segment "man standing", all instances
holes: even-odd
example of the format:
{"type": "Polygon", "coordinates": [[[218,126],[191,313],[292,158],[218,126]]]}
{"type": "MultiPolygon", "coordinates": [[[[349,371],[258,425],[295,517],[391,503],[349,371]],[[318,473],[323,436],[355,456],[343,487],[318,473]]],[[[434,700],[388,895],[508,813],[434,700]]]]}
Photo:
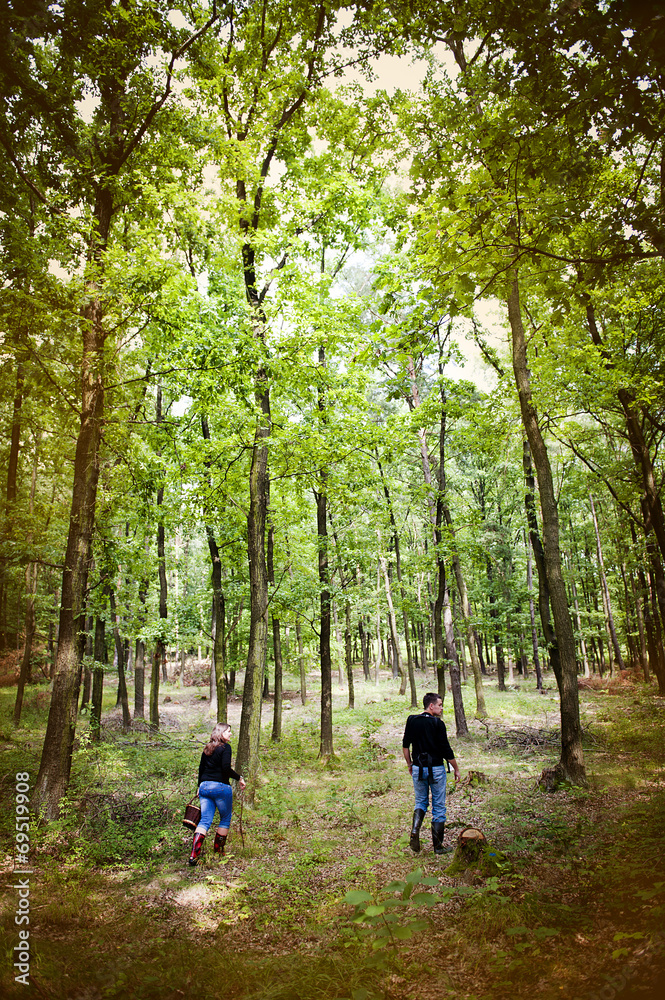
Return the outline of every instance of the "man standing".
{"type": "Polygon", "coordinates": [[[408,716],[403,739],[403,754],[413,781],[415,796],[415,807],[410,838],[410,847],[416,853],[420,851],[419,831],[428,808],[430,786],[432,791],[432,838],[435,855],[447,853],[453,849],[443,847],[446,813],[446,767],[444,762],[448,761],[452,766],[456,780],[460,780],[460,771],[449,743],[445,724],[441,718],[443,707],[442,699],[437,693],[427,692],[423,699],[424,713],[408,716]],[[413,747],[413,759],[410,751],[413,747]]]}

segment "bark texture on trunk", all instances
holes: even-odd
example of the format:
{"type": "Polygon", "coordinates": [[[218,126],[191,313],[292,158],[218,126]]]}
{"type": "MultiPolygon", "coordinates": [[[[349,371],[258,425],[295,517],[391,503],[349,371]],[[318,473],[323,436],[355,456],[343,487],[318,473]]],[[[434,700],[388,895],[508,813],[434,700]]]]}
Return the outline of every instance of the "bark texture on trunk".
{"type": "Polygon", "coordinates": [[[532,463],[531,450],[528,438],[523,439],[523,466],[526,486],[525,505],[530,540],[538,578],[538,606],[543,634],[547,646],[550,663],[556,678],[560,671],[560,661],[558,643],[551,617],[550,602],[550,593],[545,560],[545,554],[539,529],[536,506],[536,486],[532,463]]]}
{"type": "Polygon", "coordinates": [[[320,755],[324,759],[329,758],[334,753],[332,720],[332,667],[330,643],[331,629],[331,597],[329,575],[327,520],[327,499],[325,491],[325,474],[321,474],[322,490],[315,493],[317,514],[318,554],[318,570],[320,590],[320,640],[319,644],[321,677],[321,722],[320,755]]]}
{"type": "MultiPolygon", "coordinates": [[[[280,741],[282,734],[283,686],[283,667],[281,633],[281,622],[272,612],[271,617],[273,644],[274,668],[275,673],[273,723],[271,737],[272,741],[280,741]]],[[[274,592],[274,529],[271,523],[268,534],[267,563],[268,581],[274,592]]]]}
{"type": "MultiPolygon", "coordinates": [[[[85,609],[99,474],[99,456],[104,405],[104,345],[103,306],[98,282],[90,281],[88,287],[89,299],[82,311],[81,418],[75,453],[73,490],[62,584],[57,657],[54,668],[53,689],[39,772],[35,784],[33,803],[36,812],[41,812],[48,819],[57,819],[60,802],[69,784],[84,646],[85,609]]],[[[112,194],[102,187],[98,194],[94,213],[99,241],[93,249],[92,258],[100,264],[107,241],[113,209],[112,194]]]]}
{"type": "Polygon", "coordinates": [[[452,559],[453,569],[459,594],[466,638],[472,666],[476,696],[476,709],[475,718],[480,719],[486,718],[488,714],[484,697],[481,668],[475,638],[467,589],[455,540],[455,533],[451,514],[448,506],[444,503],[443,508],[444,517],[447,524],[453,545],[453,555],[452,559]]]}
{"type": "Polygon", "coordinates": [[[590,503],[596,539],[596,547],[598,562],[599,574],[606,611],[608,628],[612,645],[616,659],[619,670],[625,670],[625,665],[619,644],[611,606],[609,589],[605,572],[605,568],[598,523],[593,497],[589,494],[590,503]]]}
{"type": "Polygon", "coordinates": [[[554,486],[547,448],[541,432],[532,398],[526,348],[526,340],[521,314],[518,278],[515,272],[508,298],[508,310],[512,336],[513,367],[523,423],[537,472],[543,520],[543,536],[545,568],[557,637],[560,659],[556,677],[560,695],[561,729],[561,753],[560,766],[564,776],[576,784],[586,783],[580,719],[574,632],[568,606],[559,545],[559,520],[554,486]]]}
{"type": "Polygon", "coordinates": [[[103,694],[104,666],[106,659],[105,619],[98,616],[95,621],[95,629],[93,649],[93,665],[92,688],[90,726],[92,739],[98,741],[100,737],[101,717],[103,694]]]}
{"type": "Polygon", "coordinates": [[[118,692],[120,703],[122,707],[123,727],[123,731],[127,731],[131,725],[131,718],[129,709],[125,670],[125,654],[124,643],[120,635],[115,596],[114,590],[110,588],[108,592],[110,608],[112,619],[115,645],[118,669],[118,692]]]}
{"type": "Polygon", "coordinates": [[[247,794],[248,801],[253,801],[257,769],[261,719],[262,693],[266,659],[268,631],[268,579],[265,548],[265,539],[269,500],[268,441],[271,432],[269,388],[266,371],[262,368],[257,372],[255,393],[260,412],[257,422],[249,480],[250,503],[248,517],[248,557],[250,588],[250,621],[248,647],[236,765],[236,770],[244,775],[248,783],[247,794]]]}
{"type": "MultiPolygon", "coordinates": [[[[212,604],[212,645],[211,688],[214,697],[217,723],[227,723],[227,691],[225,626],[226,628],[225,601],[222,586],[222,572],[221,559],[213,527],[209,522],[208,517],[204,515],[205,528],[211,562],[211,579],[213,595],[212,604]]],[[[201,415],[202,434],[205,441],[210,441],[210,434],[207,416],[201,415]]],[[[206,469],[210,470],[210,460],[205,460],[206,469]]],[[[209,474],[208,483],[212,489],[212,481],[209,474]]]]}

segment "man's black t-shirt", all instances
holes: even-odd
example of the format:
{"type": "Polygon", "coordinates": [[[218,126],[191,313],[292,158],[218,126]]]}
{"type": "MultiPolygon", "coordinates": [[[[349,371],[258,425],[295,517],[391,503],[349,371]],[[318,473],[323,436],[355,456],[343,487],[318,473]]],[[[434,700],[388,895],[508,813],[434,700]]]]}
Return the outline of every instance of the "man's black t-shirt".
{"type": "Polygon", "coordinates": [[[403,748],[413,747],[413,760],[417,760],[419,753],[430,754],[432,766],[442,766],[445,761],[454,759],[455,755],[448,741],[446,727],[442,719],[427,712],[421,714],[408,716],[403,739],[403,748]]]}

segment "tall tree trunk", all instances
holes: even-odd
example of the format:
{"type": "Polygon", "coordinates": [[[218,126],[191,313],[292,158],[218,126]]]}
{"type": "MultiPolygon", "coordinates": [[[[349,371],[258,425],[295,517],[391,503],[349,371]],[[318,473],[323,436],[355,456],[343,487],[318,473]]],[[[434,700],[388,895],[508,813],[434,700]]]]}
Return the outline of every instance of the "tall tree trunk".
{"type": "MultiPolygon", "coordinates": [[[[330,644],[331,618],[331,602],[327,523],[327,485],[328,475],[325,469],[320,469],[319,474],[319,490],[315,492],[317,515],[318,557],[318,569],[320,589],[320,658],[321,680],[321,722],[320,755],[324,760],[333,755],[332,698],[332,670],[330,644]]],[[[326,424],[326,409],[325,374],[326,362],[324,345],[320,345],[318,355],[320,379],[318,394],[318,408],[322,422],[326,424]]]]}
{"type": "MultiPolygon", "coordinates": [[[[643,421],[640,416],[639,407],[632,391],[624,386],[617,389],[617,397],[622,407],[629,441],[634,461],[642,482],[643,492],[644,526],[645,534],[653,530],[659,547],[661,560],[665,560],[665,517],[662,505],[661,495],[648,445],[643,432],[643,421]]],[[[610,369],[615,368],[611,353],[604,344],[596,322],[593,304],[588,301],[586,307],[589,329],[592,341],[600,350],[602,356],[610,369]]]]}
{"type": "Polygon", "coordinates": [[[321,723],[320,756],[325,759],[334,754],[332,722],[332,668],[330,642],[331,626],[331,598],[329,576],[327,523],[326,472],[320,472],[321,490],[315,493],[317,514],[318,554],[318,570],[320,589],[320,647],[321,691],[321,723]]]}
{"type": "Polygon", "coordinates": [[[529,597],[530,622],[534,665],[537,681],[537,690],[542,692],[543,687],[538,642],[538,636],[535,619],[533,592],[532,565],[532,555],[530,542],[526,540],[527,558],[527,586],[529,597]]]}
{"type": "Polygon", "coordinates": [[[418,708],[418,702],[414,669],[414,662],[410,638],[406,594],[402,579],[400,541],[390,493],[377,451],[375,450],[378,467],[383,486],[384,495],[386,499],[390,520],[395,558],[396,570],[402,604],[402,612],[407,660],[407,668],[410,691],[411,707],[418,708]]]}
{"type": "MultiPolygon", "coordinates": [[[[453,641],[452,648],[447,641],[447,635],[444,631],[444,607],[447,595],[447,582],[443,554],[441,550],[441,533],[442,515],[441,488],[438,492],[438,502],[435,496],[425,429],[419,426],[418,433],[421,459],[424,481],[428,487],[427,500],[437,565],[437,593],[433,607],[433,631],[434,655],[436,666],[438,692],[442,699],[445,697],[445,660],[456,659],[456,650],[453,641]]],[[[411,389],[409,405],[412,410],[420,407],[420,399],[413,359],[409,357],[409,369],[411,389]]],[[[440,449],[444,447],[445,434],[443,428],[445,424],[445,408],[441,410],[442,432],[440,438],[440,449]]],[[[440,461],[440,476],[444,468],[440,461]]]]}
{"type": "Polygon", "coordinates": [[[665,628],[665,580],[662,563],[655,543],[652,539],[647,542],[647,552],[650,564],[649,576],[652,605],[652,618],[656,632],[656,654],[655,668],[659,689],[659,696],[665,696],[665,650],[663,644],[663,636],[665,628]]]}
{"type": "MultiPolygon", "coordinates": [[[[306,666],[300,614],[296,611],[294,624],[296,635],[296,641],[298,649],[298,663],[300,683],[300,694],[301,704],[305,705],[307,701],[306,678],[306,666]]],[[[289,577],[292,583],[294,577],[291,559],[289,541],[286,536],[286,548],[289,577]]]]}
{"type": "MultiPolygon", "coordinates": [[[[212,604],[212,649],[211,686],[214,690],[214,697],[210,701],[215,703],[217,723],[227,723],[227,684],[225,654],[225,603],[222,585],[222,570],[220,554],[213,528],[204,512],[205,528],[212,568],[211,579],[213,595],[212,604]]],[[[201,418],[202,434],[205,441],[210,441],[210,434],[207,417],[203,414],[201,418]]],[[[206,458],[205,466],[210,471],[211,462],[206,458]]],[[[212,489],[212,480],[209,473],[208,482],[212,489]]]]}
{"type": "Polygon", "coordinates": [[[93,741],[99,741],[101,733],[101,719],[103,696],[104,664],[106,659],[105,621],[102,617],[97,616],[95,622],[95,630],[93,652],[93,668],[90,728],[93,741]]]}
{"type": "Polygon", "coordinates": [[[619,669],[624,670],[625,666],[618,640],[611,607],[609,590],[606,577],[598,523],[593,498],[590,493],[589,496],[596,539],[597,554],[600,580],[606,609],[607,621],[609,631],[613,649],[619,669]]]}
{"type": "Polygon", "coordinates": [[[397,631],[396,621],[391,588],[387,565],[385,557],[380,556],[380,563],[385,587],[388,611],[388,619],[390,632],[394,654],[394,662],[396,671],[399,676],[401,681],[399,696],[403,696],[406,690],[406,676],[403,668],[399,643],[399,637],[397,631]]]}
{"type": "MultiPolygon", "coordinates": [[[[274,741],[280,741],[282,734],[282,701],[283,671],[281,637],[281,627],[279,618],[275,615],[273,610],[271,615],[275,677],[273,722],[271,738],[274,741]]],[[[268,581],[274,592],[275,579],[274,574],[274,529],[271,523],[268,534],[267,563],[268,581]]]]}
{"type": "MultiPolygon", "coordinates": [[[[57,819],[60,801],[68,788],[76,726],[78,698],[84,643],[85,608],[99,473],[99,453],[104,402],[104,350],[103,305],[99,292],[101,282],[91,278],[87,286],[88,300],[82,311],[83,351],[81,361],[81,421],[75,450],[73,492],[62,586],[58,649],[53,681],[53,689],[39,772],[35,784],[33,806],[48,819],[57,819]]],[[[113,209],[112,195],[109,189],[99,186],[94,213],[97,241],[90,255],[98,267],[101,280],[102,265],[113,209]]]]}
{"type": "MultiPolygon", "coordinates": [[[[20,722],[25,684],[31,682],[31,665],[32,649],[35,632],[35,607],[37,587],[38,567],[37,563],[30,563],[26,566],[25,573],[26,609],[25,616],[25,643],[18,681],[13,720],[15,726],[19,726],[20,722]]],[[[34,512],[40,435],[38,435],[35,444],[32,469],[29,505],[29,513],[32,518],[34,512]]],[[[33,540],[32,531],[29,531],[26,537],[26,544],[30,546],[33,540]]]]}
{"type": "Polygon", "coordinates": [[[444,503],[443,512],[453,547],[452,563],[458,591],[460,597],[462,617],[473,671],[476,697],[476,719],[484,719],[488,715],[485,702],[480,664],[476,645],[466,584],[461,566],[452,517],[448,506],[444,503]]]}
{"type": "Polygon", "coordinates": [[[83,679],[83,687],[79,709],[80,714],[89,706],[91,693],[92,675],[91,665],[93,656],[94,636],[93,637],[94,619],[90,614],[86,619],[86,632],[84,662],[83,679]]]}
{"type": "Polygon", "coordinates": [[[506,692],[505,675],[505,663],[504,650],[501,638],[500,627],[500,616],[499,611],[496,606],[496,595],[494,592],[494,571],[491,559],[488,555],[486,558],[486,573],[490,591],[489,596],[489,614],[493,624],[493,640],[496,657],[498,688],[500,692],[506,692]]]}
{"type": "Polygon", "coordinates": [[[515,273],[508,297],[508,310],[512,336],[514,374],[519,397],[522,420],[536,467],[543,518],[543,535],[546,577],[549,588],[560,658],[557,680],[560,696],[561,730],[561,752],[560,767],[562,774],[576,784],[585,784],[586,780],[580,719],[574,634],[562,571],[559,541],[559,520],[554,486],[547,448],[541,432],[532,398],[526,348],[526,341],[521,314],[517,273],[515,273]]]}
{"type": "Polygon", "coordinates": [[[352,643],[351,608],[351,602],[347,599],[345,603],[345,660],[347,679],[348,701],[348,708],[355,708],[354,674],[353,669],[354,665],[352,643]]]}
{"type": "MultiPolygon", "coordinates": [[[[165,531],[163,517],[161,513],[164,496],[164,486],[161,482],[156,497],[158,515],[157,535],[158,574],[160,587],[159,594],[159,617],[162,624],[159,633],[156,637],[152,661],[150,695],[150,723],[154,728],[159,729],[159,703],[160,669],[166,658],[166,633],[164,624],[168,616],[167,603],[168,593],[165,560],[165,531]]],[[[157,388],[156,411],[156,421],[158,429],[163,421],[162,406],[162,388],[160,383],[157,388]]]]}
{"type": "MultiPolygon", "coordinates": [[[[271,431],[269,383],[267,370],[260,365],[255,378],[255,396],[260,415],[257,420],[249,479],[248,558],[250,589],[250,621],[247,658],[236,763],[236,770],[244,775],[248,783],[247,795],[249,802],[253,801],[258,764],[263,684],[266,662],[268,627],[268,580],[265,547],[265,539],[269,500],[268,441],[271,431]]],[[[263,325],[259,322],[260,330],[256,335],[261,345],[263,325]]]]}
{"type": "Polygon", "coordinates": [[[360,637],[362,655],[363,671],[363,676],[365,681],[369,681],[371,676],[370,673],[370,636],[369,629],[366,630],[362,614],[358,621],[358,626],[360,637]]]}
{"type": "Polygon", "coordinates": [[[552,621],[550,607],[550,593],[543,545],[540,536],[536,506],[536,487],[531,456],[531,449],[528,437],[523,438],[523,467],[526,487],[525,498],[525,506],[530,540],[538,577],[538,604],[542,630],[548,652],[551,667],[557,678],[561,670],[558,644],[552,621]]]}
{"type": "Polygon", "coordinates": [[[109,588],[108,593],[110,608],[112,619],[118,670],[118,686],[120,701],[122,707],[123,727],[124,733],[131,727],[131,719],[128,702],[128,696],[125,673],[125,658],[124,643],[120,635],[118,617],[116,607],[115,594],[113,589],[109,588]]]}
{"type": "MultiPolygon", "coordinates": [[[[135,688],[134,703],[134,718],[145,718],[145,641],[143,637],[136,638],[135,655],[134,684],[135,688]]],[[[146,616],[146,601],[149,583],[149,578],[145,576],[139,585],[138,592],[139,605],[138,624],[141,631],[145,628],[146,616]]]]}

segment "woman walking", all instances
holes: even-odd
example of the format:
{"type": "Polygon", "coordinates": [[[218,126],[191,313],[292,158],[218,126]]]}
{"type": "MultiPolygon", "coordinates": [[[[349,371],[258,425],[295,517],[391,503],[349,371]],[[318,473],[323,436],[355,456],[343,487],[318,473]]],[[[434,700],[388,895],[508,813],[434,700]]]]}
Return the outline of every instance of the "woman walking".
{"type": "Polygon", "coordinates": [[[198,775],[198,794],[200,799],[201,819],[195,831],[189,865],[196,866],[200,855],[205,837],[214,817],[216,807],[219,812],[219,825],[216,832],[213,852],[223,855],[231,820],[233,793],[228,778],[234,778],[238,783],[241,790],[246,787],[245,779],[231,768],[230,724],[218,723],[213,729],[209,741],[203,749],[198,775]]]}

